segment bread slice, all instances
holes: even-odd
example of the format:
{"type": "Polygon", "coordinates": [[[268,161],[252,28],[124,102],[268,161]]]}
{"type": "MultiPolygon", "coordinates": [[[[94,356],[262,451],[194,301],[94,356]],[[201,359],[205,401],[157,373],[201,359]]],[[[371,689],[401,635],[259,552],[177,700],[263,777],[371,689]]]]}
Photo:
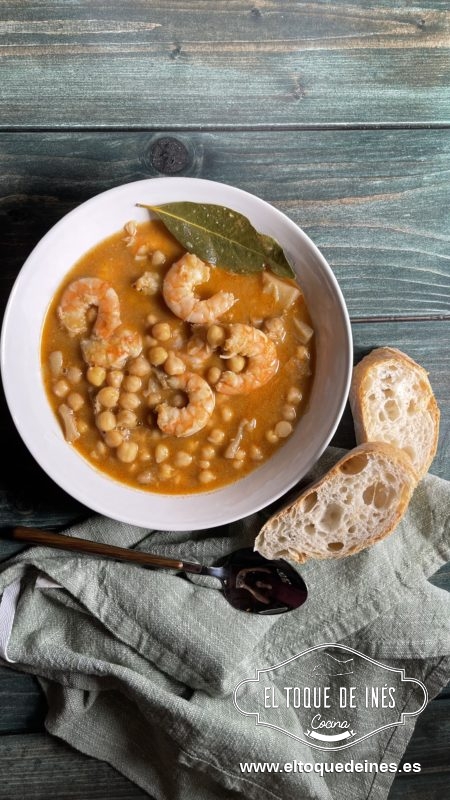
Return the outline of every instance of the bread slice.
{"type": "Polygon", "coordinates": [[[354,368],[349,399],[353,416],[357,443],[372,441],[386,442],[401,448],[411,459],[419,480],[426,474],[436,452],[439,432],[439,410],[425,369],[400,350],[388,347],[381,347],[372,351],[354,368]]]}
{"type": "Polygon", "coordinates": [[[395,528],[404,514],[416,485],[416,474],[409,457],[397,448],[385,443],[365,443],[351,450],[342,458],[319,480],[306,489],[294,503],[275,515],[265,523],[256,539],[255,549],[268,559],[285,558],[302,563],[309,558],[319,559],[340,558],[356,553],[388,536],[395,528]]]}

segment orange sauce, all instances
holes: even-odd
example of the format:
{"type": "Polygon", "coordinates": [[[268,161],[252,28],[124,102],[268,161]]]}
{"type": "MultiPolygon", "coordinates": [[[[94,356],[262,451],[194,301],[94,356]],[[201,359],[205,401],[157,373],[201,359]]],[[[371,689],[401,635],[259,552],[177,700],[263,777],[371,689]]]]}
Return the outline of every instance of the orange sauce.
{"type": "MultiPolygon", "coordinates": [[[[158,428],[154,393],[148,383],[164,373],[164,365],[152,366],[150,355],[155,345],[184,360],[190,340],[195,336],[205,342],[209,326],[194,326],[177,318],[166,305],[160,288],[153,295],[138,291],[133,284],[146,272],[152,272],[161,285],[168,268],[185,252],[160,223],[153,221],[139,225],[133,237],[121,231],[99,243],[74,265],[50,304],[43,328],[41,347],[42,370],[49,402],[58,418],[61,404],[75,407],[71,412],[79,435],[71,444],[95,469],[103,471],[116,480],[146,491],[179,494],[213,490],[241,478],[269,458],[288,438],[304,411],[310,393],[314,364],[313,338],[306,342],[304,332],[311,323],[302,292],[288,308],[266,284],[262,273],[240,275],[212,266],[209,281],[195,289],[198,297],[207,297],[220,290],[233,293],[238,301],[215,323],[229,333],[229,326],[237,322],[258,327],[272,338],[276,347],[278,363],[276,374],[264,385],[246,394],[227,395],[217,392],[209,378],[212,368],[226,369],[223,349],[216,347],[201,365],[187,367],[209,383],[215,396],[215,407],[204,428],[187,437],[168,436],[158,428]],[[141,387],[136,391],[135,426],[117,424],[116,429],[124,441],[137,444],[136,456],[128,463],[119,458],[120,449],[107,443],[114,439],[98,428],[99,408],[96,398],[100,390],[110,384],[107,369],[103,383],[94,386],[88,379],[88,367],[83,358],[80,341],[92,335],[90,331],[71,337],[58,317],[58,309],[64,289],[73,281],[83,277],[99,277],[114,288],[120,300],[122,326],[140,332],[143,344],[141,359],[148,367],[148,372],[140,377],[141,387]],[[169,323],[171,335],[170,340],[158,341],[151,331],[158,322],[169,323]],[[55,375],[50,368],[50,353],[62,353],[62,371],[55,375]],[[152,255],[158,251],[165,255],[164,265],[152,266],[152,255]],[[241,437],[234,457],[230,457],[230,446],[239,433],[241,437]],[[140,256],[143,246],[148,252],[140,256]]],[[[181,406],[188,402],[188,398],[166,386],[161,388],[161,400],[181,406]]],[[[117,406],[107,409],[119,420],[121,387],[117,406]]],[[[124,382],[132,370],[133,358],[123,368],[124,382]]]]}

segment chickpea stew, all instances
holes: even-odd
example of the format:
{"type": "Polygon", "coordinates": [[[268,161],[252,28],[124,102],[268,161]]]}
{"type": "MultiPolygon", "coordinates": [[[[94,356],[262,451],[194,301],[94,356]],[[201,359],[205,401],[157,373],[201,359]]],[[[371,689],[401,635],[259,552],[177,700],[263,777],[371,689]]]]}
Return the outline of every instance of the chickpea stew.
{"type": "Polygon", "coordinates": [[[96,468],[118,481],[144,490],[169,494],[186,494],[219,488],[240,478],[265,461],[291,435],[308,402],[314,366],[314,335],[303,294],[293,280],[278,278],[267,270],[246,276],[208,265],[183,249],[158,220],[139,224],[129,221],[122,230],[99,243],[75,264],[49,307],[44,324],[41,345],[42,370],[48,399],[62,426],[67,441],[96,468]]]}

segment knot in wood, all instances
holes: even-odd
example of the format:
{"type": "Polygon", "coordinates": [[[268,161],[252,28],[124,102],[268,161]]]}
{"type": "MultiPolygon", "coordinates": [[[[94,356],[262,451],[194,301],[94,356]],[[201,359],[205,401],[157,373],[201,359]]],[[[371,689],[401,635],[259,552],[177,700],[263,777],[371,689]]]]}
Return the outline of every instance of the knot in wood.
{"type": "Polygon", "coordinates": [[[165,136],[157,139],[152,145],[150,149],[150,160],[154,169],[159,172],[166,175],[174,175],[184,170],[188,164],[190,159],[188,151],[185,145],[179,140],[174,137],[165,136]]]}

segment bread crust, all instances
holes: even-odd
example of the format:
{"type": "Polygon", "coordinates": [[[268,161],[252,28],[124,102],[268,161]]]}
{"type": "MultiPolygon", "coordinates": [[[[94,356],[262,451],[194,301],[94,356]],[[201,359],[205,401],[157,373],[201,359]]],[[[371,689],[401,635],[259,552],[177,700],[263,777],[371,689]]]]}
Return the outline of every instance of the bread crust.
{"type": "Polygon", "coordinates": [[[432,436],[427,452],[422,453],[421,463],[415,467],[418,481],[426,474],[434,458],[438,447],[440,412],[426,370],[406,354],[398,349],[390,347],[380,347],[373,350],[367,355],[354,367],[350,389],[349,400],[354,422],[356,440],[358,444],[377,439],[383,440],[382,435],[374,436],[373,431],[369,433],[370,424],[374,427],[368,407],[367,399],[369,391],[368,387],[372,371],[381,365],[398,365],[416,375],[420,382],[427,399],[427,409],[432,421],[432,436]]]}
{"type": "MultiPolygon", "coordinates": [[[[316,552],[307,552],[307,548],[294,550],[290,547],[285,557],[300,564],[305,562],[309,558],[319,559],[340,558],[355,554],[384,539],[392,533],[406,512],[410,500],[417,483],[417,475],[408,456],[400,450],[392,445],[381,442],[368,442],[355,447],[343,456],[327,473],[301,493],[296,501],[270,518],[262,528],[255,541],[255,549],[268,558],[281,557],[266,546],[270,543],[264,541],[273,529],[277,529],[281,524],[290,525],[295,525],[296,514],[302,519],[307,498],[325,484],[330,483],[342,475],[342,466],[350,462],[360,455],[366,456],[370,459],[383,459],[401,475],[405,487],[396,499],[396,508],[389,524],[380,527],[374,535],[355,544],[348,548],[344,546],[342,550],[335,552],[330,551],[325,554],[316,552]]],[[[357,508],[354,514],[358,514],[357,508]]],[[[280,544],[281,550],[284,545],[280,544]]]]}

